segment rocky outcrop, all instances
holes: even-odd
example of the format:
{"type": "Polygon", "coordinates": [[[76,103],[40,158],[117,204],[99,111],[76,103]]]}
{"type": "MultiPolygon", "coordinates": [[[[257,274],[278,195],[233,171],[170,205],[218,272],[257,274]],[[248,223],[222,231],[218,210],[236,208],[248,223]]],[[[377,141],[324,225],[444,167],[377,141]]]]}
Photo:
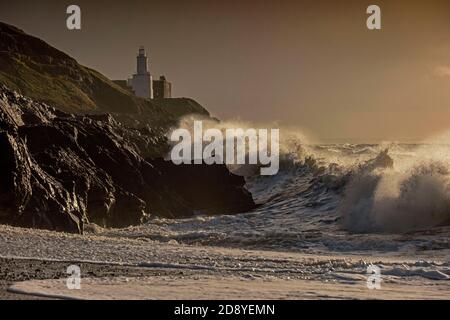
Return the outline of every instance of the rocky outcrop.
{"type": "Polygon", "coordinates": [[[168,186],[178,194],[189,207],[201,213],[214,214],[241,212],[249,211],[255,207],[255,204],[250,193],[245,188],[245,179],[230,172],[225,165],[187,164],[176,165],[169,161],[160,158],[156,159],[148,159],[149,163],[159,170],[160,176],[168,186]],[[182,181],[188,183],[179,183],[182,181]]]}
{"type": "Polygon", "coordinates": [[[243,188],[245,180],[229,173],[225,166],[178,166],[159,160],[144,159],[145,151],[160,143],[151,139],[149,134],[136,129],[126,128],[109,115],[76,115],[62,112],[45,104],[34,102],[0,85],[0,149],[2,153],[0,160],[0,222],[15,225],[81,233],[84,223],[88,221],[109,227],[120,227],[142,223],[150,214],[173,218],[191,216],[199,210],[207,214],[237,213],[251,209],[254,205],[251,195],[243,188]]]}

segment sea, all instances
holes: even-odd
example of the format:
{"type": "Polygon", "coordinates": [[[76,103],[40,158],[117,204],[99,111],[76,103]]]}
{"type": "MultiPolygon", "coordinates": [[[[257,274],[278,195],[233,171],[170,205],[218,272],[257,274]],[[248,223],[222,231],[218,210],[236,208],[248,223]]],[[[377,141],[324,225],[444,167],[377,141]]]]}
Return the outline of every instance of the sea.
{"type": "Polygon", "coordinates": [[[425,142],[417,144],[388,143],[372,144],[306,144],[293,140],[283,145],[279,172],[272,176],[261,176],[255,166],[242,166],[229,168],[235,173],[246,177],[246,187],[251,193],[258,206],[253,210],[239,214],[212,216],[202,214],[186,219],[171,219],[153,218],[138,229],[146,237],[158,241],[211,246],[319,253],[404,253],[409,255],[426,250],[445,250],[450,248],[450,145],[443,142],[425,142]]]}

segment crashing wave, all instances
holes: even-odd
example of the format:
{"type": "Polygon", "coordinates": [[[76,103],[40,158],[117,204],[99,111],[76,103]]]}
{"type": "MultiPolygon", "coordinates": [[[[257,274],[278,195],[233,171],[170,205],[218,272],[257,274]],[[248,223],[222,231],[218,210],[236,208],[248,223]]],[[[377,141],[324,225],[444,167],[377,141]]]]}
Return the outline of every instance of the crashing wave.
{"type": "MultiPolygon", "coordinates": [[[[450,224],[450,166],[445,157],[439,156],[428,150],[417,149],[413,152],[396,147],[394,155],[390,155],[389,149],[382,149],[374,158],[359,162],[354,159],[340,159],[340,163],[330,161],[326,153],[329,149],[334,150],[337,146],[325,147],[313,149],[297,148],[295,153],[283,155],[280,161],[280,169],[285,181],[292,175],[302,175],[310,185],[308,191],[298,196],[311,199],[323,198],[323,191],[341,195],[340,205],[336,209],[340,217],[341,225],[346,230],[359,233],[370,232],[383,232],[394,233],[425,229],[450,224]],[[427,157],[422,156],[427,152],[427,157]]],[[[371,147],[352,146],[356,150],[364,149],[366,154],[372,155],[378,149],[371,147]]],[[[265,179],[267,190],[274,189],[273,185],[279,184],[282,179],[271,178],[271,185],[266,184],[269,179],[265,179]]],[[[269,200],[274,201],[281,198],[271,196],[269,200]]],[[[280,193],[285,192],[286,188],[277,188],[280,193]]],[[[345,154],[350,146],[344,146],[345,154]]],[[[363,154],[363,152],[352,153],[363,154]]]]}
{"type": "Polygon", "coordinates": [[[450,173],[448,164],[438,161],[428,161],[402,169],[393,167],[363,171],[355,174],[346,187],[339,211],[343,219],[343,225],[347,230],[357,232],[402,232],[445,225],[450,223],[450,173]]]}

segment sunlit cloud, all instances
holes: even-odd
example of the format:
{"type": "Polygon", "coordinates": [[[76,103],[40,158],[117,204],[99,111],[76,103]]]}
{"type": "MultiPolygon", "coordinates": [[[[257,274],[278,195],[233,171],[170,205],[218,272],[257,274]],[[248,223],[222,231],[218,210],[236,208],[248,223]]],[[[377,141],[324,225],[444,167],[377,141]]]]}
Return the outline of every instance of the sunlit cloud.
{"type": "Polygon", "coordinates": [[[435,68],[435,74],[438,76],[445,77],[450,76],[450,66],[439,66],[435,68]]]}

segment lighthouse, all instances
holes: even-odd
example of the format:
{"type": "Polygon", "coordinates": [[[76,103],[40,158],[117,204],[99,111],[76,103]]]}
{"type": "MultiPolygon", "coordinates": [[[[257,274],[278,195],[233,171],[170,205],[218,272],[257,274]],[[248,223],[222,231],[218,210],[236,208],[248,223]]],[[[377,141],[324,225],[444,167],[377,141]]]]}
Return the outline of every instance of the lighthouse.
{"type": "Polygon", "coordinates": [[[134,92],[136,96],[142,97],[144,98],[153,99],[153,90],[152,77],[148,69],[148,58],[145,49],[142,45],[139,49],[137,57],[137,72],[132,77],[129,84],[134,92]]]}
{"type": "Polygon", "coordinates": [[[114,83],[118,85],[123,89],[128,91],[139,97],[150,99],[167,99],[172,97],[172,83],[168,81],[164,75],[154,80],[149,70],[147,54],[144,47],[142,46],[138,50],[136,73],[126,80],[113,80],[114,83]]]}

